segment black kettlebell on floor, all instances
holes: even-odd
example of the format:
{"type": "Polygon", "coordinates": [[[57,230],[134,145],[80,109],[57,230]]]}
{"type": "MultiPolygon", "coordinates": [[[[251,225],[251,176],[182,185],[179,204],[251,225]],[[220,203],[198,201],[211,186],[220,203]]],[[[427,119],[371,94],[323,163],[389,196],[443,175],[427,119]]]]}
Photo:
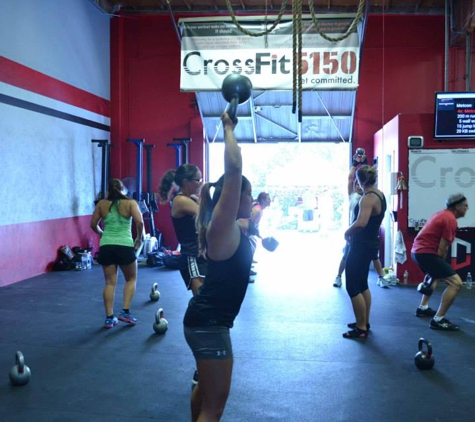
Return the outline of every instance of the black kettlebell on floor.
{"type": "Polygon", "coordinates": [[[19,386],[26,385],[30,381],[31,377],[31,372],[29,367],[24,364],[24,357],[21,351],[16,351],[16,365],[11,368],[10,375],[10,380],[12,385],[19,386]]]}
{"type": "Polygon", "coordinates": [[[422,370],[426,370],[431,369],[434,365],[435,361],[432,352],[432,345],[428,340],[424,338],[420,338],[418,343],[418,347],[419,351],[415,356],[414,360],[417,367],[422,370]],[[427,347],[427,351],[423,351],[424,345],[427,347]]]}
{"type": "Polygon", "coordinates": [[[226,101],[230,103],[230,105],[227,112],[232,121],[235,119],[238,104],[242,104],[246,102],[251,96],[252,84],[249,78],[243,75],[235,74],[230,74],[224,79],[221,90],[222,94],[226,101]]]}
{"type": "Polygon", "coordinates": [[[417,289],[421,294],[429,296],[432,295],[433,291],[431,287],[432,285],[433,280],[429,274],[426,274],[423,281],[418,285],[417,289]]]}

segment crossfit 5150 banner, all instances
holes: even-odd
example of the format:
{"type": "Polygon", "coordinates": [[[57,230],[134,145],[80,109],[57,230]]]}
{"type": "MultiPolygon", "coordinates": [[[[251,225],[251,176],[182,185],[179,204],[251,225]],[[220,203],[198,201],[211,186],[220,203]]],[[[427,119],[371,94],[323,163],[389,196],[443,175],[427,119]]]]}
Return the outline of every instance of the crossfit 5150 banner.
{"type": "MultiPolygon", "coordinates": [[[[266,36],[255,37],[242,33],[232,21],[224,22],[222,18],[201,18],[188,18],[178,21],[182,33],[181,56],[181,91],[215,91],[221,89],[222,82],[227,75],[232,73],[245,75],[251,79],[254,90],[292,90],[293,74],[292,21],[281,21],[271,33],[266,36]]],[[[358,86],[359,56],[359,38],[357,32],[352,33],[342,41],[335,42],[324,39],[318,32],[311,18],[302,20],[302,86],[304,90],[356,90],[358,86]]],[[[334,39],[344,34],[353,21],[354,17],[330,17],[318,16],[318,22],[323,32],[334,39]]],[[[238,21],[248,31],[261,32],[265,29],[264,18],[238,21]]],[[[267,29],[273,24],[268,21],[267,29]]]]}

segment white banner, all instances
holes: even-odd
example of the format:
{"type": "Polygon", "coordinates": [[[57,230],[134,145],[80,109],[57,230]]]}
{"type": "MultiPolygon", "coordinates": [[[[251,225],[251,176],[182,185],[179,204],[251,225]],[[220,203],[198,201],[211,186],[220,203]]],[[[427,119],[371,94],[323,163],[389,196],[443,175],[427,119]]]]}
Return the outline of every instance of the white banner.
{"type": "MultiPolygon", "coordinates": [[[[244,34],[231,22],[197,18],[179,20],[182,33],[181,56],[181,91],[215,91],[221,89],[222,82],[227,75],[233,73],[249,76],[255,90],[291,90],[293,78],[292,21],[280,22],[273,31],[266,36],[255,37],[244,34]]],[[[342,41],[332,42],[325,40],[317,31],[311,19],[304,19],[302,23],[302,86],[304,90],[356,90],[358,86],[359,58],[359,36],[355,31],[342,41]]],[[[342,36],[353,21],[354,17],[332,17],[318,16],[318,21],[324,33],[333,38],[342,36]]],[[[240,22],[245,29],[254,32],[264,31],[264,22],[255,20],[240,22]]],[[[272,25],[268,21],[267,28],[272,25]]]]}
{"type": "MultiPolygon", "coordinates": [[[[473,193],[475,186],[475,172],[473,164],[475,160],[475,149],[417,149],[409,151],[408,215],[408,227],[421,228],[433,214],[445,208],[445,202],[450,195],[460,193],[466,196],[470,207],[474,206],[473,201],[474,197],[473,193]]],[[[475,214],[469,211],[466,215],[458,220],[458,227],[475,227],[475,214]]]]}

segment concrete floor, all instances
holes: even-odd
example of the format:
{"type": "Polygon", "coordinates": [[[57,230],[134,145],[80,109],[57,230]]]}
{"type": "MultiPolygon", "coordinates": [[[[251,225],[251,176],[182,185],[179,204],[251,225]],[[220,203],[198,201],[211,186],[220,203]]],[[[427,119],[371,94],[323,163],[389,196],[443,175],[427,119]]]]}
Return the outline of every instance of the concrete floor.
{"type": "MultiPolygon", "coordinates": [[[[414,317],[420,297],[414,286],[383,289],[376,286],[376,274],[370,273],[373,296],[372,335],[365,341],[343,339],[341,335],[353,318],[346,290],[332,287],[343,243],[340,239],[319,234],[291,233],[280,236],[281,244],[275,252],[259,251],[257,281],[249,286],[248,293],[232,332],[235,361],[232,389],[222,422],[317,421],[327,422],[340,421],[467,421],[475,415],[475,366],[473,355],[475,348],[475,290],[462,290],[448,316],[463,329],[456,334],[429,330],[429,320],[414,317]],[[419,337],[426,337],[432,342],[436,364],[432,371],[420,372],[413,363],[419,337]]],[[[110,330],[103,329],[102,270],[98,265],[87,271],[50,273],[0,289],[2,324],[0,331],[0,369],[4,374],[0,387],[0,422],[100,421],[105,422],[147,421],[182,422],[190,420],[188,406],[194,361],[183,337],[182,319],[189,297],[178,272],[140,266],[138,286],[132,309],[140,321],[134,328],[122,323],[110,330]],[[32,373],[30,384],[12,388],[7,378],[17,350],[21,350],[32,373]],[[157,336],[152,328],[157,307],[163,307],[170,327],[165,335],[157,336]],[[154,282],[158,282],[161,298],[158,303],[149,301],[149,291],[154,282]]],[[[120,310],[123,284],[121,279],[116,299],[116,314],[120,310]]],[[[443,290],[440,286],[431,304],[435,308],[443,290]]]]}

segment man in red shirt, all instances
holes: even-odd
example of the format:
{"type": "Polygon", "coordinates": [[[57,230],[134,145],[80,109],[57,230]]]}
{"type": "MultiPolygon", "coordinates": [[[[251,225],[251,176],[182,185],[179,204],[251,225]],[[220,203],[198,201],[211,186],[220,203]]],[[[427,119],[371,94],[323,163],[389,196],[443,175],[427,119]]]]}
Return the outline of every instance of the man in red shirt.
{"type": "Polygon", "coordinates": [[[469,208],[466,197],[461,194],[453,194],[446,200],[446,209],[436,213],[430,218],[416,237],[411,251],[412,259],[424,273],[429,274],[431,278],[427,283],[433,292],[439,280],[444,280],[447,286],[442,295],[440,304],[437,312],[428,306],[431,291],[427,291],[428,294],[424,294],[419,307],[416,312],[416,316],[420,317],[429,316],[433,317],[430,323],[430,328],[447,331],[458,331],[459,327],[445,318],[446,314],[456,297],[463,284],[460,277],[446,260],[449,248],[455,238],[457,226],[457,219],[463,217],[469,208]]]}

